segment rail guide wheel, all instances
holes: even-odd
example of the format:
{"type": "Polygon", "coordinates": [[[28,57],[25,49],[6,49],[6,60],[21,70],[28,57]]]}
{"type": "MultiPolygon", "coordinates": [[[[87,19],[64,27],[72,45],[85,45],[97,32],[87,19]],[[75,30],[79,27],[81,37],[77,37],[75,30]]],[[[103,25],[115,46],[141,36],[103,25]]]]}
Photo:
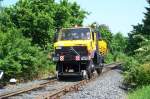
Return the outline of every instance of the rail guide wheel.
{"type": "Polygon", "coordinates": [[[91,79],[92,77],[92,68],[93,62],[91,60],[88,66],[86,71],[87,73],[88,79],[91,79]]]}
{"type": "Polygon", "coordinates": [[[92,74],[91,70],[87,70],[88,75],[88,79],[91,79],[92,78],[92,74]]]}
{"type": "Polygon", "coordinates": [[[83,81],[84,79],[88,79],[88,75],[86,70],[82,70],[82,72],[81,70],[82,76],[83,81]]]}
{"type": "Polygon", "coordinates": [[[96,68],[96,71],[99,76],[102,72],[102,71],[104,64],[100,64],[99,68],[96,68]]]}
{"type": "Polygon", "coordinates": [[[101,68],[97,68],[96,71],[99,76],[102,72],[102,66],[101,68]]]}
{"type": "Polygon", "coordinates": [[[58,71],[56,71],[56,79],[58,80],[62,80],[63,78],[63,77],[59,75],[58,71]]]}

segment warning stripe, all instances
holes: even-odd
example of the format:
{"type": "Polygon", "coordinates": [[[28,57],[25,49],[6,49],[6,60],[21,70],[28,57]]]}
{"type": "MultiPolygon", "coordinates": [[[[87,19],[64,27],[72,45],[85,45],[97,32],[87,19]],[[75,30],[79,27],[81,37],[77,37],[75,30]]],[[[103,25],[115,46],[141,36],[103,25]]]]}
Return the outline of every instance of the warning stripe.
{"type": "Polygon", "coordinates": [[[60,61],[64,61],[64,56],[60,56],[60,61]]]}
{"type": "Polygon", "coordinates": [[[76,56],[75,58],[77,62],[78,61],[80,60],[80,56],[76,56]]]}

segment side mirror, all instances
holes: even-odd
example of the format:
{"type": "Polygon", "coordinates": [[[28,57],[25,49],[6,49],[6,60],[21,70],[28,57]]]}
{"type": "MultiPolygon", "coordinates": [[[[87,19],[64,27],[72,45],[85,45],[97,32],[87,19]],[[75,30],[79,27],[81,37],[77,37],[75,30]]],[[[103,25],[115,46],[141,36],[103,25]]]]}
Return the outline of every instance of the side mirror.
{"type": "Polygon", "coordinates": [[[54,43],[57,42],[58,37],[58,33],[56,32],[54,35],[53,43],[54,41],[54,43]]]}

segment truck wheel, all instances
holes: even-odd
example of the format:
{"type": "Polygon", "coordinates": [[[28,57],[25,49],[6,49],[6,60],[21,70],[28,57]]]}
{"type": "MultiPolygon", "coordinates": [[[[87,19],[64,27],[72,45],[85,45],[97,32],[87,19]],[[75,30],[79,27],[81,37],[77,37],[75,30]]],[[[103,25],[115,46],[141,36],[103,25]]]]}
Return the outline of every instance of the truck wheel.
{"type": "Polygon", "coordinates": [[[57,80],[63,80],[63,75],[62,77],[60,73],[64,72],[63,71],[62,69],[63,69],[62,65],[63,67],[62,63],[57,63],[56,68],[56,76],[57,80]]]}
{"type": "Polygon", "coordinates": [[[87,73],[88,77],[90,80],[92,77],[92,66],[93,64],[92,59],[88,65],[87,69],[87,73]]]}
{"type": "Polygon", "coordinates": [[[64,77],[59,75],[57,77],[58,82],[59,81],[63,80],[64,77]]]}
{"type": "Polygon", "coordinates": [[[83,80],[88,79],[88,75],[86,70],[82,70],[82,78],[83,80]]]}
{"type": "Polygon", "coordinates": [[[62,78],[61,76],[56,79],[59,81],[63,80],[63,76],[62,78]]]}
{"type": "Polygon", "coordinates": [[[97,68],[96,70],[98,75],[100,75],[102,73],[102,69],[104,68],[100,67],[102,68],[97,68]]]}
{"type": "Polygon", "coordinates": [[[56,72],[56,76],[57,80],[60,80],[59,72],[57,70],[56,72]]]}
{"type": "Polygon", "coordinates": [[[88,79],[91,79],[92,77],[92,73],[90,69],[88,70],[87,71],[88,79]]]}

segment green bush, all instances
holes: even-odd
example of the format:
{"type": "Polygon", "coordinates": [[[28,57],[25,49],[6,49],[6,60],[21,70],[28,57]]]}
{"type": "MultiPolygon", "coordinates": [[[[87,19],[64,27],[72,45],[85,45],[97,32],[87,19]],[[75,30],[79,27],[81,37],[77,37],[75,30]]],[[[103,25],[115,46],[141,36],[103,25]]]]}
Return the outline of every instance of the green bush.
{"type": "Polygon", "coordinates": [[[4,80],[7,80],[13,77],[14,77],[18,79],[32,79],[38,77],[43,71],[50,70],[50,68],[52,64],[48,59],[47,55],[48,54],[43,51],[42,51],[40,47],[35,46],[31,44],[31,40],[25,38],[19,34],[17,30],[11,29],[13,30],[8,30],[10,31],[6,33],[0,32],[0,68],[2,70],[6,73],[4,75],[4,80]]]}
{"type": "Polygon", "coordinates": [[[148,41],[144,43],[143,42],[143,46],[135,51],[136,53],[132,58],[131,56],[124,60],[124,64],[125,76],[125,83],[131,84],[131,85],[133,84],[137,86],[147,85],[150,84],[150,69],[149,54],[150,50],[149,41],[148,41]]]}
{"type": "Polygon", "coordinates": [[[124,63],[124,60],[127,60],[128,56],[122,52],[114,52],[113,57],[114,55],[114,61],[116,61],[124,63]]]}
{"type": "Polygon", "coordinates": [[[106,59],[109,61],[116,62],[121,62],[122,64],[123,71],[130,71],[130,69],[134,68],[139,66],[139,62],[133,57],[130,57],[125,54],[122,52],[116,52],[112,54],[108,54],[106,59]]]}
{"type": "Polygon", "coordinates": [[[135,65],[132,64],[132,66],[129,70],[125,72],[125,83],[132,84],[130,85],[134,84],[135,86],[139,86],[146,85],[150,84],[150,64],[135,65]]]}
{"type": "Polygon", "coordinates": [[[139,67],[139,63],[134,57],[130,57],[126,56],[122,62],[123,62],[123,70],[126,71],[132,71],[134,69],[139,67]]]}
{"type": "Polygon", "coordinates": [[[122,64],[122,68],[124,72],[124,83],[127,84],[136,86],[140,86],[145,84],[145,85],[149,83],[150,83],[150,68],[148,71],[148,69],[150,66],[148,64],[142,65],[140,64],[138,60],[133,57],[130,56],[130,57],[125,54],[121,52],[115,52],[115,53],[108,55],[108,58],[106,58],[112,61],[119,62],[123,63],[122,64]]]}
{"type": "Polygon", "coordinates": [[[112,59],[114,58],[112,54],[110,53],[109,52],[105,58],[105,62],[107,63],[111,63],[115,60],[112,59]]]}

